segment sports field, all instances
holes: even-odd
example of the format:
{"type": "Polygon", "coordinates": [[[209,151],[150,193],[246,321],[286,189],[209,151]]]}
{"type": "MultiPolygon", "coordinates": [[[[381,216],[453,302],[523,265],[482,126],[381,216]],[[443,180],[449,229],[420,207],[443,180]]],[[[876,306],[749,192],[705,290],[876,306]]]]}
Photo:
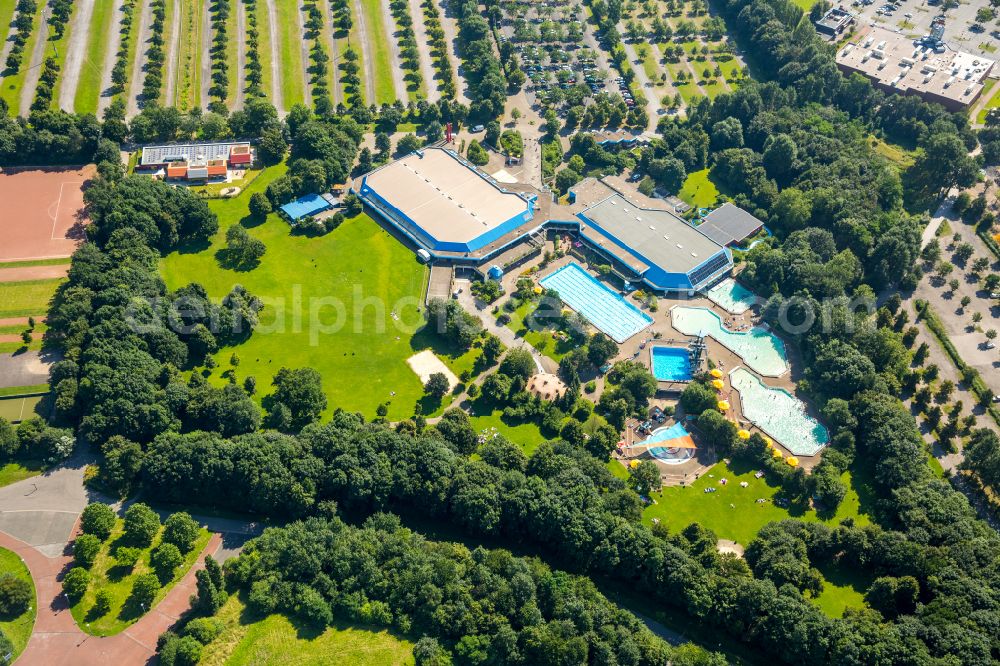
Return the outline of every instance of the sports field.
{"type": "Polygon", "coordinates": [[[373,416],[379,404],[388,401],[390,420],[410,417],[424,390],[405,360],[427,345],[412,337],[423,321],[419,311],[426,274],[412,252],[364,214],[349,220],[332,232],[318,238],[291,234],[288,224],[274,214],[256,226],[247,217],[249,196],[286,171],[284,165],[266,170],[236,199],[213,201],[209,204],[219,216],[220,230],[208,248],[194,253],[172,253],[161,262],[161,272],[170,290],[194,281],[201,282],[212,297],[221,298],[239,283],[266,301],[260,326],[246,343],[218,351],[212,381],[221,384],[232,352],[239,353],[238,377],[255,376],[258,388],[257,398],[269,394],[272,377],[280,368],[312,367],[321,373],[328,398],[328,413],[339,407],[373,416]],[[251,235],[263,241],[268,249],[257,268],[240,273],[222,268],[217,259],[228,227],[243,222],[251,235]]]}
{"type": "Polygon", "coordinates": [[[81,167],[53,167],[42,169],[0,169],[0,199],[4,208],[3,240],[0,244],[0,262],[70,256],[83,237],[83,227],[86,222],[83,216],[83,186],[96,174],[93,166],[81,167]]]}
{"type": "Polygon", "coordinates": [[[12,423],[16,423],[40,414],[41,410],[40,408],[48,394],[42,393],[25,396],[14,396],[0,397],[0,417],[12,423]]]}

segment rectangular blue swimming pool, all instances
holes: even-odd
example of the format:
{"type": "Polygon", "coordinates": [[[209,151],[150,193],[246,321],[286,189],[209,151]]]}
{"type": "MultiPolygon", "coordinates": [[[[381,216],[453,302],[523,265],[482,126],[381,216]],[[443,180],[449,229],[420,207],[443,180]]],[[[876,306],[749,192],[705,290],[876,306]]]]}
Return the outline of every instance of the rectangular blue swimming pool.
{"type": "Polygon", "coordinates": [[[660,381],[689,381],[692,377],[692,371],[689,354],[686,348],[662,346],[652,346],[651,353],[651,363],[653,375],[660,381]]]}
{"type": "Polygon", "coordinates": [[[540,280],[540,284],[543,288],[556,290],[564,302],[591,323],[618,343],[622,343],[653,323],[653,319],[586,272],[579,264],[570,263],[540,280]]]}

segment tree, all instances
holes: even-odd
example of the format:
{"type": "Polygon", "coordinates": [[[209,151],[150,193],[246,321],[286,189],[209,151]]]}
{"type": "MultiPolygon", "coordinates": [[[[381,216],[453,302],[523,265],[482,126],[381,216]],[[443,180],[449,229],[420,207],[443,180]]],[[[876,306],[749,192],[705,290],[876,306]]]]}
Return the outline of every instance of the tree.
{"type": "Polygon", "coordinates": [[[160,528],[160,521],[158,516],[148,505],[141,503],[134,503],[124,513],[124,536],[128,542],[139,547],[149,547],[160,528]]]}
{"type": "Polygon", "coordinates": [[[472,139],[469,144],[466,151],[466,156],[471,163],[477,166],[482,166],[488,163],[489,159],[489,155],[486,149],[482,147],[476,139],[472,139]]]}
{"type": "Polygon", "coordinates": [[[173,577],[175,571],[184,562],[184,557],[178,547],[172,543],[162,543],[152,551],[150,558],[150,562],[160,581],[165,583],[170,581],[173,577]]]}
{"type": "Polygon", "coordinates": [[[497,361],[504,352],[504,346],[502,342],[496,335],[488,334],[482,344],[482,359],[486,366],[491,367],[496,364],[497,361]]]}
{"type": "Polygon", "coordinates": [[[424,636],[414,645],[413,654],[415,661],[415,666],[451,666],[452,662],[450,654],[433,638],[424,636]]]}
{"type": "Polygon", "coordinates": [[[430,375],[424,387],[425,392],[430,396],[440,400],[447,393],[450,388],[450,383],[447,377],[444,373],[437,372],[430,375]]]}
{"type": "Polygon", "coordinates": [[[97,617],[103,617],[109,613],[113,599],[111,593],[108,589],[102,589],[97,591],[94,604],[89,612],[94,614],[97,617]]]}
{"type": "Polygon", "coordinates": [[[90,580],[90,575],[88,571],[81,567],[77,566],[72,568],[67,572],[62,581],[62,586],[64,593],[68,595],[71,599],[77,600],[81,598],[86,591],[90,580]]]}
{"type": "Polygon", "coordinates": [[[95,536],[102,541],[106,540],[110,535],[114,527],[116,520],[116,515],[112,508],[106,504],[95,502],[87,505],[81,514],[81,528],[84,534],[90,534],[95,536]]]}
{"type": "Polygon", "coordinates": [[[183,553],[190,552],[199,536],[200,530],[199,524],[187,512],[178,512],[170,515],[164,523],[164,529],[161,541],[173,544],[183,553]]]}
{"type": "Polygon", "coordinates": [[[266,252],[266,246],[263,241],[251,236],[241,224],[234,224],[226,231],[226,260],[229,265],[246,270],[257,266],[266,252]]]}
{"type": "Polygon", "coordinates": [[[32,586],[29,582],[11,573],[5,573],[0,576],[0,617],[5,621],[18,617],[28,609],[34,597],[32,586]]]}
{"type": "Polygon", "coordinates": [[[89,570],[101,549],[101,540],[96,536],[92,534],[82,534],[75,539],[73,552],[75,563],[89,570]]]}
{"type": "Polygon", "coordinates": [[[142,554],[143,550],[135,547],[122,546],[118,546],[113,554],[117,565],[129,570],[133,568],[138,561],[142,554]]]}
{"type": "MultiPolygon", "coordinates": [[[[250,197],[248,205],[251,216],[257,220],[262,220],[273,211],[272,206],[270,201],[263,192],[255,192],[250,197]]],[[[228,241],[228,232],[227,239],[228,241]]]]}
{"type": "Polygon", "coordinates": [[[556,173],[555,183],[559,192],[565,194],[570,188],[581,180],[582,176],[577,172],[570,168],[565,168],[556,173]]]}
{"type": "Polygon", "coordinates": [[[652,491],[660,489],[662,484],[659,469],[654,461],[648,460],[644,460],[634,467],[631,467],[629,471],[629,485],[635,489],[641,496],[647,496],[651,495],[652,491]]]}
{"type": "Polygon", "coordinates": [[[156,574],[150,573],[148,574],[140,574],[134,579],[130,595],[129,601],[134,604],[140,606],[145,613],[149,611],[157,593],[160,588],[160,584],[156,574]]]}
{"type": "Polygon", "coordinates": [[[510,349],[501,362],[498,371],[499,372],[510,377],[520,377],[526,380],[535,374],[537,370],[534,358],[528,350],[522,347],[510,349]]]}
{"type": "Polygon", "coordinates": [[[258,144],[257,149],[258,158],[266,165],[271,165],[279,163],[284,157],[288,147],[284,137],[279,129],[275,128],[271,128],[264,131],[258,144]]]}
{"type": "Polygon", "coordinates": [[[603,333],[597,331],[590,339],[587,349],[588,360],[596,367],[601,367],[619,353],[618,345],[609,337],[603,333]]]}
{"type": "Polygon", "coordinates": [[[317,420],[327,405],[327,398],[322,389],[322,376],[313,368],[301,368],[295,369],[281,368],[276,374],[273,380],[274,392],[268,397],[265,405],[273,417],[278,406],[283,406],[288,412],[290,419],[285,428],[297,431],[309,423],[317,420]]]}
{"type": "Polygon", "coordinates": [[[397,145],[397,153],[401,155],[407,155],[415,152],[423,146],[423,141],[413,133],[409,133],[399,139],[397,145]]]}

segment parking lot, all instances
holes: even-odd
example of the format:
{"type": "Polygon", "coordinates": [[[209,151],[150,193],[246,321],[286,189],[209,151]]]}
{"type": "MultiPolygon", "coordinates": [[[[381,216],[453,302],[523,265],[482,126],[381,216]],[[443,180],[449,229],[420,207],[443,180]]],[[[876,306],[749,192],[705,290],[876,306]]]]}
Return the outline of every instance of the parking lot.
{"type": "Polygon", "coordinates": [[[851,10],[859,15],[859,25],[879,25],[914,38],[929,34],[932,20],[941,13],[946,16],[944,40],[950,48],[996,59],[1000,48],[998,19],[1000,14],[989,20],[981,23],[977,22],[977,14],[981,8],[991,8],[988,2],[965,3],[946,9],[944,2],[929,2],[925,0],[900,0],[891,4],[881,0],[866,0],[852,3],[851,10]]]}

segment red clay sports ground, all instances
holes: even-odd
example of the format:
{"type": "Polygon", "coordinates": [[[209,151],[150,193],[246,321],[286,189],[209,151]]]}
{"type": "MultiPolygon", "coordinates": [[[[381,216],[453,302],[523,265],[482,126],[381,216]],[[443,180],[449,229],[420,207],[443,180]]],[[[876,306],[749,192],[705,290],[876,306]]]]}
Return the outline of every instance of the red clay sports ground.
{"type": "Polygon", "coordinates": [[[84,237],[83,228],[86,223],[83,214],[83,186],[97,171],[91,166],[35,169],[0,169],[0,262],[69,257],[84,237]]]}

